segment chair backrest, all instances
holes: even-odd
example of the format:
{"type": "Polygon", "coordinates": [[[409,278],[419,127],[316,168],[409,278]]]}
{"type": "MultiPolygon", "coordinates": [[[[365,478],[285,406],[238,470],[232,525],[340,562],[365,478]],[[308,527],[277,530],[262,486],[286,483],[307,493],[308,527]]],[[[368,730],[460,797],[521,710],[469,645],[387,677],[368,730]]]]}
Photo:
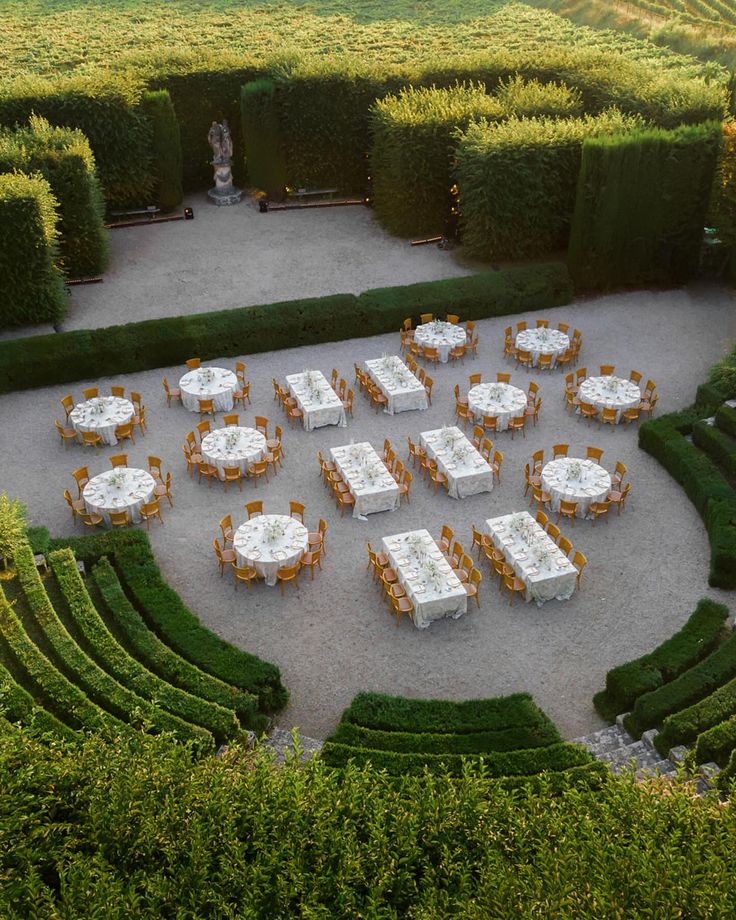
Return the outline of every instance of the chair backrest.
{"type": "Polygon", "coordinates": [[[573,565],[581,571],[587,563],[587,559],[583,553],[577,550],[576,550],[574,554],[572,559],[573,565]]]}
{"type": "Polygon", "coordinates": [[[95,386],[83,389],[83,395],[85,400],[96,398],[99,396],[99,388],[95,386]]]}
{"type": "Polygon", "coordinates": [[[583,367],[579,368],[575,371],[576,380],[579,381],[585,379],[587,376],[587,368],[583,367]]]}
{"type": "Polygon", "coordinates": [[[527,329],[527,322],[525,321],[521,321],[516,324],[516,327],[518,332],[523,331],[527,329]]]}
{"type": "MultiPolygon", "coordinates": [[[[101,442],[101,435],[95,431],[89,431],[85,432],[81,432],[82,440],[84,444],[96,444],[101,442]]],[[[115,429],[116,436],[122,436],[126,433],[125,430],[120,431],[121,428],[125,429],[126,426],[117,425],[115,429]]],[[[132,425],[128,424],[127,428],[132,430],[132,425]]]]}
{"type": "Polygon", "coordinates": [[[537,319],[536,322],[536,327],[539,328],[548,328],[549,326],[549,320],[543,319],[537,319]]]}
{"type": "Polygon", "coordinates": [[[419,381],[423,383],[426,375],[426,372],[424,368],[420,368],[417,375],[419,381]]]}
{"type": "Polygon", "coordinates": [[[482,373],[476,373],[469,375],[469,386],[473,387],[480,384],[482,380],[482,373]]]}
{"type": "Polygon", "coordinates": [[[211,431],[211,424],[209,420],[206,420],[201,422],[196,425],[197,430],[199,433],[201,438],[203,437],[211,431]]]}
{"type": "Polygon", "coordinates": [[[232,518],[230,514],[228,514],[221,519],[220,523],[220,527],[223,533],[228,530],[232,528],[232,518]]]}
{"type": "Polygon", "coordinates": [[[573,547],[571,542],[568,538],[564,536],[560,536],[558,543],[558,546],[565,556],[569,556],[569,554],[573,547]]]}
{"type": "Polygon", "coordinates": [[[255,416],[255,426],[256,430],[260,431],[265,434],[267,431],[269,420],[265,417],[259,416],[255,416]]]}
{"type": "Polygon", "coordinates": [[[73,502],[71,495],[68,489],[64,489],[63,495],[70,507],[72,506],[73,502]]]}
{"type": "Polygon", "coordinates": [[[536,520],[543,528],[547,527],[549,520],[549,516],[541,510],[536,513],[536,520]]]}
{"type": "Polygon", "coordinates": [[[223,420],[225,426],[239,426],[239,414],[234,413],[224,415],[223,420]]]}
{"type": "Polygon", "coordinates": [[[635,370],[631,370],[630,374],[629,379],[636,384],[637,384],[641,381],[643,374],[635,370]]]}
{"type": "Polygon", "coordinates": [[[558,330],[566,334],[568,333],[569,329],[569,324],[568,324],[561,322],[557,325],[558,330]]]}
{"type": "Polygon", "coordinates": [[[600,365],[600,376],[610,376],[614,374],[615,370],[615,365],[609,364],[600,365]]]}
{"type": "Polygon", "coordinates": [[[622,461],[616,461],[615,466],[615,473],[622,477],[626,474],[627,468],[622,461]]]}
{"type": "Polygon", "coordinates": [[[198,398],[199,411],[214,411],[214,402],[212,398],[198,398]]]}
{"type": "Polygon", "coordinates": [[[127,466],[128,464],[128,458],[127,454],[119,454],[110,456],[110,460],[112,468],[127,466]]]}
{"type": "Polygon", "coordinates": [[[433,378],[426,376],[424,380],[424,386],[428,393],[431,393],[433,386],[433,378]]]}
{"type": "Polygon", "coordinates": [[[120,524],[127,524],[129,521],[128,510],[123,510],[121,511],[110,511],[109,516],[111,524],[115,525],[120,524]]]}
{"type": "Polygon", "coordinates": [[[433,321],[434,317],[432,313],[421,313],[420,316],[420,321],[422,324],[429,323],[433,321]]]}
{"type": "Polygon", "coordinates": [[[62,397],[60,401],[65,410],[69,411],[74,408],[74,401],[72,395],[67,395],[62,397]]]}
{"type": "Polygon", "coordinates": [[[186,360],[186,364],[187,368],[191,370],[198,369],[201,364],[201,358],[191,358],[186,360]]]}
{"type": "Polygon", "coordinates": [[[503,372],[499,372],[496,374],[497,382],[502,383],[510,383],[511,375],[510,373],[503,372]]]}
{"type": "Polygon", "coordinates": [[[125,388],[121,386],[111,386],[111,395],[114,397],[123,398],[125,395],[125,388]]]}
{"type": "Polygon", "coordinates": [[[591,459],[597,462],[601,460],[604,450],[596,447],[588,446],[586,449],[586,459],[591,459]]]}
{"type": "Polygon", "coordinates": [[[223,472],[225,480],[239,480],[242,475],[239,465],[234,467],[223,467],[223,472]]]}
{"type": "Polygon", "coordinates": [[[528,388],[528,394],[532,395],[536,395],[539,390],[539,385],[534,381],[530,381],[528,388]]]}
{"type": "Polygon", "coordinates": [[[494,450],[494,462],[497,466],[499,471],[504,459],[504,456],[502,452],[498,450],[494,450]]]}
{"type": "Polygon", "coordinates": [[[460,319],[459,315],[453,314],[448,313],[446,317],[447,322],[453,324],[458,324],[460,319]]]}
{"type": "Polygon", "coordinates": [[[564,514],[568,514],[572,515],[576,513],[578,505],[577,501],[560,500],[560,512],[564,514]]]}
{"type": "Polygon", "coordinates": [[[295,501],[290,501],[289,504],[290,510],[290,514],[292,517],[296,517],[303,522],[303,518],[305,507],[302,503],[295,501]]]}
{"type": "Polygon", "coordinates": [[[246,364],[241,361],[236,361],[236,375],[241,376],[245,374],[246,370],[246,364]]]}
{"type": "Polygon", "coordinates": [[[569,450],[569,444],[557,444],[553,446],[553,459],[559,457],[567,457],[569,450]]]}
{"type": "Polygon", "coordinates": [[[249,518],[255,514],[261,514],[263,510],[263,503],[261,500],[258,500],[247,503],[245,506],[245,509],[248,514],[249,518]]]}
{"type": "Polygon", "coordinates": [[[560,528],[556,524],[550,523],[546,526],[546,530],[551,539],[557,542],[561,534],[560,528]]]}

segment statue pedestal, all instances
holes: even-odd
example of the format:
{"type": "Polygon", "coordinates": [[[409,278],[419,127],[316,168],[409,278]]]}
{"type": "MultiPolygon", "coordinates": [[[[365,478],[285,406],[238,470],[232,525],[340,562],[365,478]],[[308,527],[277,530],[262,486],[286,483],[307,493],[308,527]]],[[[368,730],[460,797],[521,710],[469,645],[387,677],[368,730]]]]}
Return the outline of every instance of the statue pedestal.
{"type": "Polygon", "coordinates": [[[208,191],[208,196],[212,202],[219,206],[228,206],[240,203],[242,191],[233,186],[232,179],[232,173],[230,160],[225,161],[213,161],[215,186],[208,191]]]}

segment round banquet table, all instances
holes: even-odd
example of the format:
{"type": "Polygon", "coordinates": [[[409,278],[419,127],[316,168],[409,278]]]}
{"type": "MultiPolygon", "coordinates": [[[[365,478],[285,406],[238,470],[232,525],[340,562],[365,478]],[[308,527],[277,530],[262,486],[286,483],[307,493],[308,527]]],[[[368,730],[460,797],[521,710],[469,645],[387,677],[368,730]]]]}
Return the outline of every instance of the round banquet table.
{"type": "Polygon", "coordinates": [[[101,435],[103,442],[109,445],[117,444],[115,430],[118,425],[130,422],[134,415],[134,406],[129,400],[119,397],[108,396],[91,399],[76,405],[69,415],[69,419],[75,431],[79,432],[96,432],[101,435]]]}
{"type": "Polygon", "coordinates": [[[560,330],[545,328],[534,328],[521,331],[517,335],[515,342],[516,349],[531,352],[533,365],[537,365],[540,354],[553,356],[553,366],[558,358],[570,347],[570,338],[560,330]]]}
{"type": "Polygon", "coordinates": [[[296,519],[283,515],[269,514],[253,517],[238,528],[234,536],[233,543],[238,565],[254,567],[260,576],[264,578],[267,585],[272,586],[276,584],[276,571],[282,567],[291,567],[298,563],[308,546],[308,529],[296,519]],[[268,522],[280,522],[284,528],[284,535],[271,542],[266,540],[265,529],[268,522]]]}
{"type": "Polygon", "coordinates": [[[201,441],[201,453],[204,460],[211,465],[217,467],[219,479],[224,480],[224,467],[238,467],[242,474],[246,474],[248,465],[261,460],[266,450],[266,438],[262,433],[254,429],[246,427],[229,426],[209,432],[201,441]]]}
{"type": "Polygon", "coordinates": [[[237,387],[237,378],[235,373],[225,368],[215,367],[202,367],[185,373],[179,382],[179,386],[183,405],[190,411],[199,412],[199,399],[213,399],[215,410],[220,412],[229,411],[233,408],[233,392],[237,387]]]}
{"type": "Polygon", "coordinates": [[[447,363],[450,350],[466,343],[466,333],[465,328],[452,323],[434,321],[417,326],[415,330],[414,341],[421,346],[437,347],[440,363],[447,363]]]}
{"type": "Polygon", "coordinates": [[[638,386],[629,380],[612,376],[599,377],[587,377],[580,385],[577,394],[580,401],[593,404],[599,409],[612,408],[617,411],[617,423],[621,418],[621,414],[624,410],[640,406],[641,392],[638,386]]]}
{"type": "Polygon", "coordinates": [[[141,521],[140,508],[154,497],[155,481],[148,471],[126,467],[119,467],[106,471],[90,479],[83,491],[83,497],[87,511],[101,515],[105,522],[106,526],[110,526],[109,512],[128,511],[132,523],[141,521]],[[119,473],[123,480],[119,486],[114,483],[119,473]]]}
{"type": "Polygon", "coordinates": [[[589,504],[606,500],[611,487],[611,478],[609,473],[602,467],[589,459],[582,460],[574,458],[560,458],[546,463],[541,474],[542,488],[550,494],[552,510],[559,511],[560,500],[578,502],[577,517],[589,517],[589,504]]]}
{"type": "Polygon", "coordinates": [[[482,416],[497,416],[497,431],[507,430],[509,420],[523,414],[527,405],[527,394],[518,388],[506,383],[482,383],[471,388],[468,393],[468,405],[478,419],[482,416]]]}

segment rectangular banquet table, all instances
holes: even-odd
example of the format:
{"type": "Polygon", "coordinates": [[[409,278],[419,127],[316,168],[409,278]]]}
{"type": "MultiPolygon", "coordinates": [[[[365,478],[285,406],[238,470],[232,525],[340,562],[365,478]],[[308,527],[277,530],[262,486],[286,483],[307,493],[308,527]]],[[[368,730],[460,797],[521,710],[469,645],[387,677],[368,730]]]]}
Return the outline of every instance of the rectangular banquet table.
{"type": "Polygon", "coordinates": [[[484,492],[490,492],[493,488],[493,475],[491,467],[465,435],[455,426],[420,433],[420,443],[429,457],[436,460],[440,471],[448,476],[448,494],[454,498],[462,498],[484,492]]]}
{"type": "Polygon", "coordinates": [[[303,425],[305,430],[310,431],[316,428],[331,425],[342,427],[347,427],[346,413],[342,402],[321,371],[309,371],[314,385],[310,388],[305,373],[287,375],[286,380],[291,394],[297,401],[299,407],[303,413],[303,425]]]}
{"type": "Polygon", "coordinates": [[[367,514],[397,510],[400,505],[399,487],[393,477],[369,442],[363,442],[330,449],[330,454],[355,500],[352,516],[364,519],[367,514]]]}
{"type": "Polygon", "coordinates": [[[447,617],[458,618],[467,611],[467,592],[427,530],[421,529],[416,531],[399,534],[383,538],[382,545],[389,558],[391,566],[396,570],[399,582],[414,605],[414,625],[421,629],[429,627],[432,621],[447,617]]]}
{"type": "Polygon", "coordinates": [[[495,547],[502,550],[517,575],[526,585],[526,602],[534,600],[538,606],[551,599],[568,600],[576,589],[577,570],[538,523],[525,511],[486,520],[484,529],[490,536],[495,547]],[[547,555],[541,562],[540,553],[547,555]]]}
{"type": "Polygon", "coordinates": [[[387,398],[386,412],[390,414],[411,410],[424,410],[428,408],[428,398],[427,393],[423,385],[398,356],[390,356],[386,358],[371,359],[364,362],[371,378],[387,398]]]}

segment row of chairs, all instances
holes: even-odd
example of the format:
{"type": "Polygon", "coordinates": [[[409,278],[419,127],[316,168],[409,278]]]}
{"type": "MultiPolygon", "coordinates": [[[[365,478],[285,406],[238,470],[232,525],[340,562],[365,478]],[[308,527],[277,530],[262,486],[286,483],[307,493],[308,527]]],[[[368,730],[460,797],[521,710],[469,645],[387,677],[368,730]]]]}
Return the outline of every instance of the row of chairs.
{"type": "Polygon", "coordinates": [[[405,359],[405,363],[409,369],[417,378],[424,387],[427,393],[430,406],[432,402],[433,379],[427,375],[424,367],[418,367],[416,360],[411,355],[407,355],[405,359]]]}
{"type": "MultiPolygon", "coordinates": [[[[625,483],[621,482],[617,487],[612,487],[603,501],[591,503],[588,507],[588,511],[591,515],[594,523],[600,517],[607,517],[611,506],[616,506],[618,516],[625,508],[625,504],[631,490],[631,481],[625,483]]],[[[541,485],[535,485],[530,477],[527,484],[532,490],[530,506],[536,502],[538,512],[550,505],[552,499],[550,494],[543,489],[541,485]]],[[[578,514],[578,501],[560,500],[556,523],[557,525],[563,517],[569,519],[572,527],[578,514]]]]}

